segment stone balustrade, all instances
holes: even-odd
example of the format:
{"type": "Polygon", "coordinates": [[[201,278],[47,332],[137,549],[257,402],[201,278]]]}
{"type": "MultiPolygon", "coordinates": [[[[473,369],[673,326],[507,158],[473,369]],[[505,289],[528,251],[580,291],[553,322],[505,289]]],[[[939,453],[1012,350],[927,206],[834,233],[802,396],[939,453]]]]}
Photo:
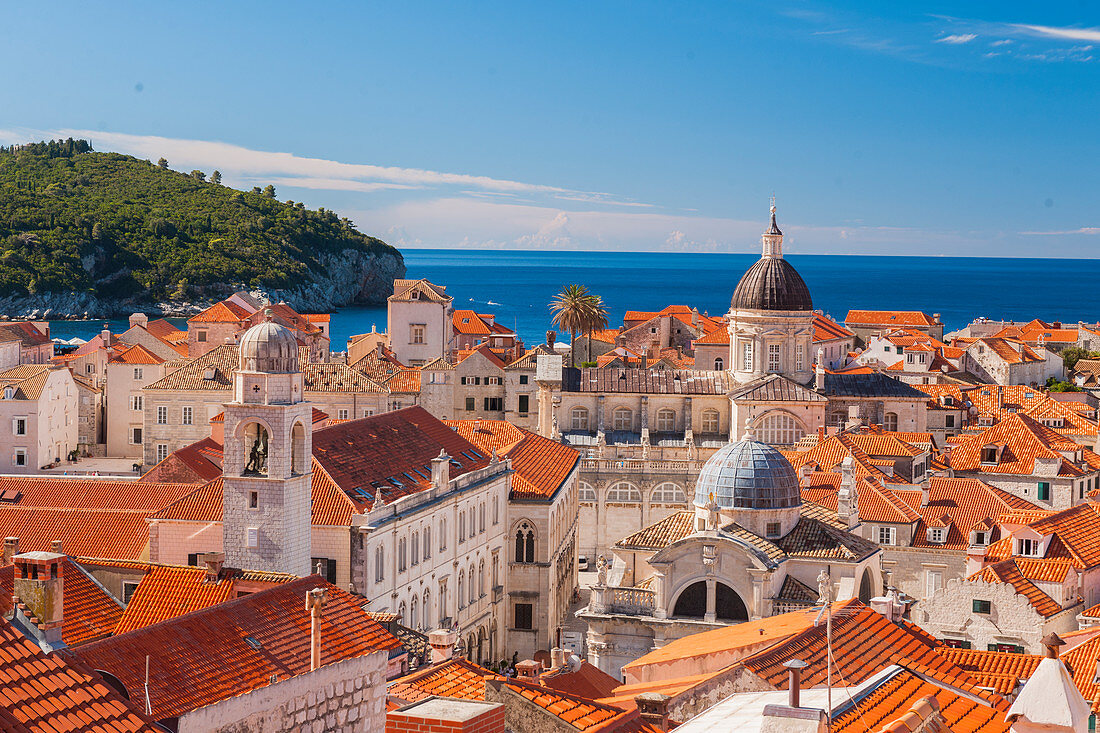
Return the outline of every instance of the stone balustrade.
{"type": "Polygon", "coordinates": [[[703,461],[677,460],[608,459],[584,458],[581,461],[581,470],[585,472],[649,473],[662,472],[697,472],[701,467],[703,461]]]}
{"type": "Polygon", "coordinates": [[[636,616],[653,616],[656,610],[655,595],[653,590],[628,587],[600,586],[592,586],[592,596],[590,604],[590,610],[597,613],[612,613],[636,616]]]}

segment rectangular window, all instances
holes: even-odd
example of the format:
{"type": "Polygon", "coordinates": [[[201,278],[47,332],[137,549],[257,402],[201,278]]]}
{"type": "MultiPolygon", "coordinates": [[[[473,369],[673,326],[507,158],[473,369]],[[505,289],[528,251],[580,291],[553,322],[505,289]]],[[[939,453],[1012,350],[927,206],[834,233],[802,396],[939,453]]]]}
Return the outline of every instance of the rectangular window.
{"type": "Polygon", "coordinates": [[[122,585],[123,589],[123,603],[127,605],[130,601],[139,584],[139,581],[123,581],[122,585]]]}
{"type": "Polygon", "coordinates": [[[519,376],[519,385],[527,385],[529,382],[529,375],[524,374],[519,376]]]}
{"type": "Polygon", "coordinates": [[[182,407],[181,420],[181,424],[186,425],[193,425],[193,408],[189,406],[182,407]]]}
{"type": "Polygon", "coordinates": [[[781,369],[781,344],[768,344],[768,372],[779,372],[781,369]]]}
{"type": "Polygon", "coordinates": [[[766,537],[771,538],[776,538],[780,536],[781,528],[781,524],[778,522],[768,522],[766,525],[766,537]]]}
{"type": "Polygon", "coordinates": [[[476,405],[475,398],[471,397],[467,397],[465,400],[465,407],[466,411],[473,411],[476,409],[476,405]]]}
{"type": "Polygon", "coordinates": [[[514,628],[529,630],[533,628],[532,604],[526,603],[517,603],[515,606],[515,621],[514,628]]]}
{"type": "Polygon", "coordinates": [[[132,395],[130,400],[131,410],[136,411],[143,411],[143,395],[132,395]]]}
{"type": "Polygon", "coordinates": [[[991,464],[995,465],[997,463],[998,451],[995,446],[989,446],[981,448],[981,463],[986,464],[991,464]]]}
{"type": "Polygon", "coordinates": [[[410,325],[410,344],[425,344],[425,325],[417,324],[410,325]]]}
{"type": "Polygon", "coordinates": [[[1022,538],[1017,540],[1018,550],[1017,554],[1027,557],[1036,557],[1040,556],[1040,551],[1041,547],[1040,542],[1032,539],[1022,538]]]}
{"type": "Polygon", "coordinates": [[[742,371],[751,371],[753,367],[753,343],[750,341],[742,341],[742,371]]]}
{"type": "Polygon", "coordinates": [[[881,545],[895,545],[895,528],[891,527],[879,527],[878,534],[878,543],[881,545]]]}
{"type": "Polygon", "coordinates": [[[199,330],[197,333],[197,342],[207,342],[207,332],[203,330],[199,330]]]}
{"type": "Polygon", "coordinates": [[[522,414],[527,414],[529,410],[529,395],[520,395],[518,399],[518,412],[522,414]]]}
{"type": "Polygon", "coordinates": [[[945,415],[945,428],[955,428],[955,415],[945,415]]]}
{"type": "Polygon", "coordinates": [[[90,363],[89,363],[87,364],[86,365],[86,373],[89,374],[95,373],[95,365],[90,363]]]}
{"type": "Polygon", "coordinates": [[[142,428],[134,427],[131,434],[132,444],[139,445],[143,443],[143,432],[142,428]]]}
{"type": "Polygon", "coordinates": [[[1050,500],[1050,482],[1038,482],[1037,491],[1037,497],[1039,500],[1048,501],[1050,500]]]}
{"type": "Polygon", "coordinates": [[[259,506],[259,495],[258,491],[249,491],[248,498],[249,498],[248,505],[249,509],[257,509],[259,506]]]}
{"type": "Polygon", "coordinates": [[[26,449],[18,448],[14,450],[13,459],[13,465],[18,466],[27,466],[27,454],[26,449]]]}
{"type": "Polygon", "coordinates": [[[801,343],[796,346],[796,371],[803,371],[804,367],[804,347],[801,343]]]}
{"type": "Polygon", "coordinates": [[[943,585],[943,575],[942,571],[936,570],[926,570],[926,598],[931,598],[937,590],[941,589],[943,585]]]}
{"type": "Polygon", "coordinates": [[[485,411],[503,411],[503,398],[499,397],[486,397],[484,400],[484,407],[485,411]]]}
{"type": "Polygon", "coordinates": [[[972,602],[972,612],[976,614],[985,614],[987,615],[991,613],[991,601],[987,600],[974,599],[972,602]]]}
{"type": "Polygon", "coordinates": [[[165,406],[158,406],[156,420],[158,425],[166,425],[168,421],[168,408],[165,406]]]}
{"type": "Polygon", "coordinates": [[[348,409],[338,409],[338,419],[343,420],[347,420],[349,415],[348,409]]]}
{"type": "Polygon", "coordinates": [[[27,418],[15,418],[12,423],[13,435],[26,435],[27,429],[27,418]]]}
{"type": "Polygon", "coordinates": [[[165,460],[168,456],[169,453],[167,444],[157,444],[156,449],[156,459],[158,463],[165,460]]]}
{"type": "Polygon", "coordinates": [[[310,559],[310,568],[313,573],[318,574],[325,578],[329,583],[336,583],[336,561],[328,558],[315,557],[310,559]]]}
{"type": "Polygon", "coordinates": [[[133,376],[134,380],[143,380],[143,368],[139,367],[135,367],[133,370],[133,376]]]}

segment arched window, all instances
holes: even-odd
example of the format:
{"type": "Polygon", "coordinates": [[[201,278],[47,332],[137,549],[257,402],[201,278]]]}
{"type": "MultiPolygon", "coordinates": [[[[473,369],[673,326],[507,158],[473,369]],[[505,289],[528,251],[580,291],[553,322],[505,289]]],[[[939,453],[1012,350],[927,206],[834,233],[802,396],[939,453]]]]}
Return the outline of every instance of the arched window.
{"type": "Polygon", "coordinates": [[[478,597],[476,590],[474,566],[471,564],[468,569],[468,581],[469,601],[472,605],[478,597]]]}
{"type": "Polygon", "coordinates": [[[494,553],[492,560],[492,586],[496,588],[499,584],[499,560],[498,556],[494,553]]]}
{"type": "Polygon", "coordinates": [[[535,562],[535,537],[533,529],[526,521],[520,525],[516,532],[515,539],[515,562],[520,563],[531,563],[535,562]]]}
{"type": "Polygon", "coordinates": [[[431,623],[431,598],[429,589],[425,589],[423,594],[422,611],[422,623],[424,627],[429,627],[431,623]]]}
{"type": "Polygon", "coordinates": [[[400,538],[398,541],[398,570],[403,572],[406,568],[406,542],[405,538],[400,538]]]}
{"type": "Polygon", "coordinates": [[[447,549],[446,534],[446,519],[441,517],[440,523],[439,536],[440,534],[439,543],[439,548],[441,552],[445,551],[447,549]]]}
{"type": "Polygon", "coordinates": [[[485,563],[483,559],[479,562],[478,581],[477,585],[479,598],[485,596],[485,589],[484,585],[485,581],[485,563]]]}
{"type": "Polygon", "coordinates": [[[584,407],[580,406],[572,407],[571,414],[571,430],[578,431],[589,431],[589,411],[584,407]]]}
{"type": "Polygon", "coordinates": [[[439,589],[438,616],[440,626],[444,626],[444,621],[448,615],[448,610],[447,587],[445,580],[444,582],[440,582],[439,589]]]}
{"type": "Polygon", "coordinates": [[[486,507],[483,501],[479,507],[479,533],[484,533],[486,529],[486,507]]]}
{"type": "Polygon", "coordinates": [[[461,609],[465,607],[464,584],[465,574],[461,572],[458,573],[457,590],[457,598],[458,608],[461,609]]]}
{"type": "Polygon", "coordinates": [[[593,503],[597,501],[597,495],[595,489],[590,485],[584,482],[580,482],[578,486],[578,501],[583,502],[591,502],[593,503]]]}
{"type": "Polygon", "coordinates": [[[417,565],[420,560],[419,532],[414,532],[412,536],[410,557],[411,559],[411,565],[417,565]]]}
{"type": "Polygon", "coordinates": [[[724,360],[720,357],[716,357],[714,361],[714,371],[724,371],[724,360]]]}
{"type": "Polygon", "coordinates": [[[641,494],[638,488],[626,482],[617,482],[610,487],[607,491],[606,500],[610,502],[628,502],[639,503],[642,501],[641,494]]]}
{"type": "Polygon", "coordinates": [[[755,431],[758,440],[771,445],[791,445],[798,442],[804,436],[804,431],[800,423],[789,415],[781,413],[766,416],[758,422],[755,431]]]}
{"type": "Polygon", "coordinates": [[[407,609],[406,604],[403,600],[399,605],[398,610],[399,617],[403,621],[407,621],[407,609]]]}
{"type": "Polygon", "coordinates": [[[266,476],[268,472],[268,459],[269,435],[267,429],[258,423],[250,423],[245,426],[243,432],[243,452],[244,466],[243,473],[247,475],[266,476]]]}
{"type": "Polygon", "coordinates": [[[701,414],[701,433],[706,434],[717,434],[719,431],[719,412],[714,409],[704,409],[701,414]]]}
{"type": "Polygon", "coordinates": [[[618,407],[613,410],[613,429],[617,431],[629,431],[633,429],[633,413],[629,408],[623,407],[618,407]]]}
{"type": "Polygon", "coordinates": [[[384,548],[380,546],[376,548],[376,582],[381,583],[384,579],[384,548]]]}
{"type": "Polygon", "coordinates": [[[292,459],[292,472],[297,475],[305,474],[308,470],[308,463],[305,434],[305,427],[299,422],[294,424],[291,435],[292,459]]]}
{"type": "Polygon", "coordinates": [[[896,432],[898,428],[898,417],[897,413],[892,412],[888,412],[884,414],[883,428],[888,431],[896,432]]]}
{"type": "Polygon", "coordinates": [[[418,596],[414,595],[413,596],[410,601],[410,615],[408,621],[408,627],[414,630],[418,630],[418,596]]]}
{"type": "Polygon", "coordinates": [[[459,512],[458,523],[458,542],[460,543],[464,542],[465,538],[465,511],[459,512]]]}
{"type": "Polygon", "coordinates": [[[676,428],[676,413],[671,409],[664,408],[657,411],[656,416],[656,427],[658,432],[673,432],[676,428]]]}
{"type": "Polygon", "coordinates": [[[670,482],[666,482],[657,486],[653,491],[651,495],[651,501],[655,503],[662,503],[685,504],[687,501],[685,493],[677,484],[670,482]]]}
{"type": "Polygon", "coordinates": [[[431,549],[431,530],[430,525],[424,527],[424,551],[423,558],[426,560],[430,559],[432,550],[431,549]]]}

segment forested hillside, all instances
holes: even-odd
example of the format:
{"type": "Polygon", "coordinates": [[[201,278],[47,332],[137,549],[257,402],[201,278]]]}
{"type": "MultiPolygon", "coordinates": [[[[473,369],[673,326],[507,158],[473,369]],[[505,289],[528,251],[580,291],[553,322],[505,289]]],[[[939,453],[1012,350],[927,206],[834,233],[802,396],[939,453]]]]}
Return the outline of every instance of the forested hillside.
{"type": "Polygon", "coordinates": [[[242,286],[273,291],[337,287],[326,280],[343,277],[346,292],[332,294],[330,305],[376,299],[363,283],[374,280],[368,272],[350,282],[347,273],[333,273],[333,268],[381,263],[392,272],[382,273],[380,281],[405,272],[400,252],[381,241],[356,231],[349,221],[323,209],[312,211],[300,203],[277,201],[273,187],[245,192],[222,186],[217,171],[182,173],[170,169],[166,160],[155,163],[120,154],[93,152],[87,141],[70,139],[0,149],[0,297],[34,296],[42,293],[83,292],[99,300],[153,301],[209,300],[242,286]]]}

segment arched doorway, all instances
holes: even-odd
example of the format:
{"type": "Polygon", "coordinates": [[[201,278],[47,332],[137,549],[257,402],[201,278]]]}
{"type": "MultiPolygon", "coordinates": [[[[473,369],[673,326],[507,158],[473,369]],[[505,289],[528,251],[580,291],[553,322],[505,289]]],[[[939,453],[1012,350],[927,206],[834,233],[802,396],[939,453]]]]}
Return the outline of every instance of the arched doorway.
{"type": "MultiPolygon", "coordinates": [[[[672,615],[676,617],[705,618],[707,603],[707,581],[699,581],[690,585],[682,591],[675,604],[672,615]]],[[[717,581],[715,605],[716,618],[721,621],[732,621],[739,622],[748,620],[747,608],[738,593],[726,584],[717,581]]]]}
{"type": "Polygon", "coordinates": [[[871,598],[874,596],[873,581],[871,570],[869,568],[864,570],[862,577],[858,596],[859,600],[865,604],[869,604],[871,598]]]}

